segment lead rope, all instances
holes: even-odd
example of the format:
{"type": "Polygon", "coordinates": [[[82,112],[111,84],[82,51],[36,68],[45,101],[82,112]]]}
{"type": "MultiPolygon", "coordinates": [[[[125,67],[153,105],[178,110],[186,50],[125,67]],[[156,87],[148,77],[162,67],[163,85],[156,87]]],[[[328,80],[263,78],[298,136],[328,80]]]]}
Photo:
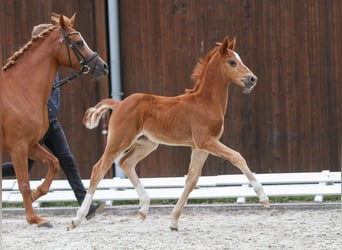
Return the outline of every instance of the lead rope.
{"type": "Polygon", "coordinates": [[[69,76],[61,80],[60,80],[54,84],[53,89],[59,88],[60,87],[67,83],[69,83],[69,82],[83,74],[83,73],[80,69],[80,71],[72,73],[73,74],[69,76]]]}

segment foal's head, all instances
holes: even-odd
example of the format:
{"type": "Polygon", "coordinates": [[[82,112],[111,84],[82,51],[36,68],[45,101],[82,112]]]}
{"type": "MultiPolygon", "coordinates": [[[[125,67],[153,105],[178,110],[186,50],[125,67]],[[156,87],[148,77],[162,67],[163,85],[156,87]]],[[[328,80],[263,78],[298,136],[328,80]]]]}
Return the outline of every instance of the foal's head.
{"type": "Polygon", "coordinates": [[[236,42],[236,37],[230,42],[227,35],[222,43],[218,43],[219,47],[218,52],[222,61],[222,71],[225,79],[229,82],[236,84],[244,89],[243,93],[249,94],[255,86],[257,82],[257,78],[243,63],[239,55],[234,51],[236,42]]]}
{"type": "Polygon", "coordinates": [[[75,13],[70,19],[62,14],[61,15],[53,13],[51,18],[57,26],[60,26],[60,34],[58,54],[58,61],[61,65],[72,68],[76,70],[80,70],[85,73],[91,72],[95,78],[98,78],[109,73],[108,65],[100,58],[98,54],[90,49],[85,41],[79,32],[74,29],[75,13]]]}

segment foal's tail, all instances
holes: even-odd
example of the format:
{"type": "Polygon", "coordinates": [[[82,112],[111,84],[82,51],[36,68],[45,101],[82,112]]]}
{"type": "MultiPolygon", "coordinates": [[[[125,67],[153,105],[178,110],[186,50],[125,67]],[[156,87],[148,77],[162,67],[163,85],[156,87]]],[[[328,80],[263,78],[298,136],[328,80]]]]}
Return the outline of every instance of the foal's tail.
{"type": "Polygon", "coordinates": [[[114,109],[119,103],[120,102],[107,98],[109,99],[104,99],[102,100],[93,107],[89,108],[85,113],[82,121],[85,126],[89,129],[92,129],[98,126],[101,115],[109,109],[114,109]]]}

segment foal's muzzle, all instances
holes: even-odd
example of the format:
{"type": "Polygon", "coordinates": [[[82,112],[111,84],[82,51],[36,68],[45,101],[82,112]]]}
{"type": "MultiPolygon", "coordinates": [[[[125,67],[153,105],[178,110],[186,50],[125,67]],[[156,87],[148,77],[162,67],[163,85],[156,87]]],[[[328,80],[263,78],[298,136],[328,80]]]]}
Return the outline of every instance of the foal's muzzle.
{"type": "Polygon", "coordinates": [[[249,75],[245,77],[242,80],[242,81],[245,85],[246,86],[243,91],[244,94],[249,94],[253,89],[256,85],[257,81],[257,77],[254,75],[249,75]]]}

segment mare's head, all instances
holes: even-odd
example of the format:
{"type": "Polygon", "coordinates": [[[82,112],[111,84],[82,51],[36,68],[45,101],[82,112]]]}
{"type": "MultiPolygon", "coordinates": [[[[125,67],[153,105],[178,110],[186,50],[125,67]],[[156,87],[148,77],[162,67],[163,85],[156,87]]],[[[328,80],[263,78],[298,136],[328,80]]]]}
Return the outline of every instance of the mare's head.
{"type": "Polygon", "coordinates": [[[230,42],[227,35],[222,43],[216,43],[219,45],[218,52],[220,56],[223,76],[227,81],[235,84],[243,88],[243,93],[249,94],[255,86],[257,82],[257,78],[250,69],[244,65],[239,55],[235,52],[236,38],[231,41],[230,42]]]}
{"type": "Polygon", "coordinates": [[[61,15],[53,13],[51,18],[58,27],[59,25],[60,32],[60,36],[59,43],[60,47],[57,54],[59,64],[64,66],[74,68],[72,69],[83,71],[81,72],[86,73],[91,72],[96,79],[104,75],[108,74],[109,70],[108,65],[101,59],[97,53],[91,50],[88,46],[86,42],[79,32],[74,29],[75,13],[70,19],[62,14],[61,15]]]}

